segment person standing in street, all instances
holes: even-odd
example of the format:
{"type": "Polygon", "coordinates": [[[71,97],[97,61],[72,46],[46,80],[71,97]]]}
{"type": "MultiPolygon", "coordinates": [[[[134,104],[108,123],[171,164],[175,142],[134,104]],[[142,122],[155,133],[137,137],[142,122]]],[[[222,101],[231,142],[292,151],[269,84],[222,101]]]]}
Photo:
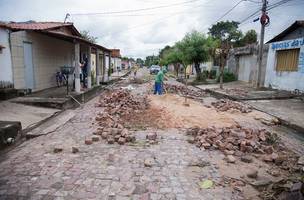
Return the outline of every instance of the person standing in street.
{"type": "Polygon", "coordinates": [[[80,66],[82,71],[82,75],[83,89],[88,87],[86,86],[87,70],[88,60],[87,56],[84,56],[84,59],[81,65],[80,66]]]}
{"type": "Polygon", "coordinates": [[[164,74],[167,72],[166,69],[163,69],[161,68],[155,77],[155,83],[154,92],[155,96],[157,94],[162,95],[163,85],[164,78],[164,74]]]}

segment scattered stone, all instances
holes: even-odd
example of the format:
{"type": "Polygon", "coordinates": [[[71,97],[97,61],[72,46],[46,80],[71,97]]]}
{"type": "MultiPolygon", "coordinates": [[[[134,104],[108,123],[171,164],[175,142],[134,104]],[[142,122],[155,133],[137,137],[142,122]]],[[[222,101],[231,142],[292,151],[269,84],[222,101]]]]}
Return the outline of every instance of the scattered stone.
{"type": "Polygon", "coordinates": [[[165,83],[164,86],[166,89],[168,93],[179,94],[177,95],[186,96],[189,98],[196,99],[201,101],[203,96],[207,96],[207,93],[206,93],[201,90],[196,90],[190,89],[190,88],[183,85],[176,85],[165,83]]]}
{"type": "Polygon", "coordinates": [[[251,107],[246,105],[239,102],[234,101],[226,99],[223,99],[216,102],[212,102],[211,105],[216,108],[217,111],[220,112],[224,112],[230,110],[238,110],[243,113],[247,113],[252,112],[252,108],[251,107]]]}
{"type": "Polygon", "coordinates": [[[79,152],[79,149],[76,147],[72,147],[72,153],[74,153],[74,154],[79,152]]]}
{"type": "Polygon", "coordinates": [[[58,147],[55,147],[53,151],[55,153],[59,153],[63,151],[63,149],[58,147]]]}
{"type": "Polygon", "coordinates": [[[189,162],[189,166],[195,166],[203,168],[203,167],[210,166],[210,162],[204,160],[198,159],[194,159],[196,160],[193,160],[189,162]]]}
{"type": "Polygon", "coordinates": [[[149,158],[148,158],[144,160],[144,166],[147,167],[152,167],[153,163],[153,159],[149,158]]]}
{"type": "Polygon", "coordinates": [[[258,171],[256,170],[252,170],[247,173],[247,177],[251,178],[256,179],[258,175],[258,171]]]}
{"type": "Polygon", "coordinates": [[[114,144],[115,142],[114,137],[112,136],[108,136],[107,139],[108,144],[114,144]]]}
{"type": "Polygon", "coordinates": [[[241,157],[241,161],[247,163],[252,163],[253,159],[251,156],[245,155],[241,157]]]}
{"type": "Polygon", "coordinates": [[[92,139],[93,142],[96,142],[100,140],[100,137],[98,136],[93,136],[92,139]]]}
{"type": "Polygon", "coordinates": [[[235,163],[236,162],[236,158],[235,157],[231,155],[227,155],[226,158],[228,163],[235,163]]]}
{"type": "Polygon", "coordinates": [[[107,139],[108,135],[108,132],[103,132],[101,135],[102,139],[107,139]]]}
{"type": "Polygon", "coordinates": [[[118,141],[118,144],[123,145],[126,143],[126,138],[120,137],[118,141]]]}
{"type": "Polygon", "coordinates": [[[272,154],[274,150],[272,146],[267,146],[264,150],[264,152],[268,154],[272,154]]]}
{"type": "Polygon", "coordinates": [[[224,150],[224,154],[227,155],[234,155],[235,152],[232,150],[226,150],[228,149],[224,150]]]}
{"type": "Polygon", "coordinates": [[[138,195],[143,194],[147,192],[148,192],[148,191],[145,185],[141,184],[142,185],[136,184],[135,186],[135,190],[134,188],[133,194],[138,195]]]}
{"type": "MultiPolygon", "coordinates": [[[[269,141],[272,141],[272,138],[277,137],[275,133],[271,133],[264,129],[258,129],[246,128],[237,124],[229,127],[219,128],[213,127],[204,128],[194,127],[187,130],[187,135],[191,135],[188,140],[188,142],[193,143],[198,147],[204,149],[218,149],[223,152],[226,156],[233,155],[239,157],[253,153],[252,155],[267,162],[274,162],[278,165],[282,164],[286,160],[286,156],[280,156],[275,152],[286,152],[286,147],[282,147],[274,149],[269,141]],[[266,154],[267,155],[260,156],[257,154],[266,154]]],[[[243,157],[241,160],[248,163],[252,162],[252,158],[247,157],[243,157]]],[[[303,163],[304,166],[304,160],[303,163]]]]}
{"type": "Polygon", "coordinates": [[[195,139],[193,137],[189,137],[188,139],[187,137],[187,141],[191,144],[194,144],[195,143],[195,139]]]}
{"type": "Polygon", "coordinates": [[[250,184],[256,187],[264,187],[269,185],[273,182],[270,180],[260,180],[252,182],[250,184]]]}
{"type": "Polygon", "coordinates": [[[85,139],[85,143],[86,145],[90,145],[94,142],[90,139],[85,139]]]}
{"type": "Polygon", "coordinates": [[[281,173],[280,172],[279,170],[273,169],[269,169],[271,170],[267,170],[267,174],[268,173],[273,176],[275,177],[279,177],[281,173]]]}
{"type": "Polygon", "coordinates": [[[146,135],[146,139],[151,140],[156,140],[157,139],[157,135],[156,132],[151,132],[153,133],[149,133],[146,135]]]}
{"type": "Polygon", "coordinates": [[[304,186],[302,182],[296,182],[298,183],[294,183],[291,188],[290,190],[291,192],[296,191],[300,191],[304,189],[304,186]]]}
{"type": "Polygon", "coordinates": [[[300,165],[304,165],[304,156],[301,156],[298,160],[297,164],[298,163],[300,165]]]}

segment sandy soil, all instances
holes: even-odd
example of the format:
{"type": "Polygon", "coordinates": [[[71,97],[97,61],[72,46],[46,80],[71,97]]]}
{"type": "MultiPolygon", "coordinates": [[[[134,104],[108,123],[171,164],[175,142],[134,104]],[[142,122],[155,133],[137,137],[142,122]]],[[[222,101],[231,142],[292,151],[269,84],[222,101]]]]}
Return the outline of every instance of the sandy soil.
{"type": "Polygon", "coordinates": [[[183,105],[185,98],[177,95],[171,94],[167,94],[162,96],[150,95],[149,98],[151,106],[151,111],[158,109],[162,110],[164,115],[170,117],[166,117],[167,121],[167,124],[173,128],[187,128],[195,126],[204,127],[212,126],[219,127],[224,127],[232,125],[237,123],[244,126],[253,127],[262,126],[261,121],[256,119],[262,119],[271,120],[270,116],[258,111],[254,111],[248,114],[239,112],[238,110],[233,110],[226,112],[218,112],[212,107],[209,108],[205,106],[200,102],[188,99],[189,107],[183,105]]]}

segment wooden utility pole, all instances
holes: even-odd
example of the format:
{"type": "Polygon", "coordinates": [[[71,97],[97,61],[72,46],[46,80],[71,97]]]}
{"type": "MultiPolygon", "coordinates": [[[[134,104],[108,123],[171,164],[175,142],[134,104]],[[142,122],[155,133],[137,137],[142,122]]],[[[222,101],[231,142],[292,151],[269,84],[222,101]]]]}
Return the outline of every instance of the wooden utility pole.
{"type": "Polygon", "coordinates": [[[221,40],[221,47],[220,62],[220,89],[223,89],[223,84],[224,68],[224,50],[223,45],[221,40]]]}
{"type": "Polygon", "coordinates": [[[261,78],[262,65],[263,51],[264,41],[265,27],[266,23],[263,18],[265,15],[266,17],[267,1],[268,0],[262,0],[263,2],[262,9],[262,13],[260,21],[261,21],[261,25],[260,40],[258,56],[258,64],[257,77],[257,81],[256,85],[258,89],[261,85],[260,86],[261,78]]]}

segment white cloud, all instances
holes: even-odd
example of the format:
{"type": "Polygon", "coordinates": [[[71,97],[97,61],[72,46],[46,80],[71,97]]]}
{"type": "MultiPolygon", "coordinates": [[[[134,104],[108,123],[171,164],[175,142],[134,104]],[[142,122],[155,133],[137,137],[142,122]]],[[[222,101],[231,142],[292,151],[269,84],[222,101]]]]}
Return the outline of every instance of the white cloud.
{"type": "MultiPolygon", "coordinates": [[[[168,44],[171,45],[176,41],[181,39],[185,33],[195,29],[200,31],[207,32],[209,27],[213,23],[222,15],[235,4],[238,0],[229,1],[217,0],[202,0],[182,5],[147,11],[119,14],[119,16],[108,15],[78,16],[72,15],[71,19],[79,30],[89,30],[91,34],[97,37],[100,44],[109,48],[121,48],[123,55],[137,57],[144,57],[150,54],[157,54],[159,50],[168,44]]],[[[169,0],[165,1],[157,0],[126,0],[122,1],[116,0],[107,1],[93,0],[86,1],[80,0],[54,0],[50,1],[44,0],[0,0],[0,20],[7,21],[25,21],[29,20],[44,21],[63,21],[66,13],[87,13],[117,11],[159,6],[182,2],[187,0],[169,0]]],[[[302,0],[296,0],[291,2],[270,11],[271,22],[270,26],[266,28],[266,34],[265,41],[277,34],[292,23],[297,19],[304,19],[304,14],[302,11],[304,6],[302,0]]],[[[235,9],[222,19],[224,20],[241,20],[258,9],[260,5],[247,1],[242,3],[235,9]]],[[[258,22],[254,23],[249,20],[239,27],[244,31],[254,29],[259,33],[260,27],[258,22]]],[[[272,0],[269,4],[274,3],[272,0]]]]}

